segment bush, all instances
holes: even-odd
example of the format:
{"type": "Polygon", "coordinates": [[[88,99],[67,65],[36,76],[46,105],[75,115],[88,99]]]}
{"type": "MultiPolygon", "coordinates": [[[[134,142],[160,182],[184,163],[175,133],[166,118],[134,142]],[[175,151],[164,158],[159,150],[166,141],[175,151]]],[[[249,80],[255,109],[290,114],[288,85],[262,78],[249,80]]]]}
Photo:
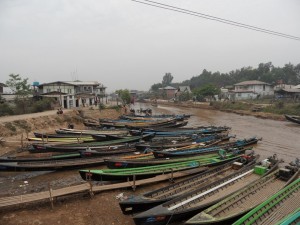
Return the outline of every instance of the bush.
{"type": "Polygon", "coordinates": [[[10,122],[7,122],[7,124],[6,122],[4,126],[6,126],[4,127],[14,132],[16,132],[16,127],[10,122]]]}
{"type": "Polygon", "coordinates": [[[0,116],[14,115],[14,108],[7,103],[4,103],[0,104],[0,116]]]}
{"type": "Polygon", "coordinates": [[[53,100],[45,98],[45,99],[40,100],[33,102],[31,108],[31,112],[42,112],[48,110],[49,110],[53,107],[51,105],[53,100]]]}
{"type": "Polygon", "coordinates": [[[18,120],[14,121],[15,126],[21,127],[19,128],[26,130],[24,131],[30,132],[31,130],[31,125],[26,122],[28,121],[22,120],[18,120]]]}

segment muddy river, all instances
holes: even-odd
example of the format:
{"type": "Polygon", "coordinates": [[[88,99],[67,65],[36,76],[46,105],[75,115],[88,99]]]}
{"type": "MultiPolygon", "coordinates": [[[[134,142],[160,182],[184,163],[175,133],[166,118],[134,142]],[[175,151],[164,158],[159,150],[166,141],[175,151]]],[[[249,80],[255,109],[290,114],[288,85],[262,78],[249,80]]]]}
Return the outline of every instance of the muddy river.
{"type": "MultiPolygon", "coordinates": [[[[189,120],[188,126],[211,125],[221,126],[225,125],[231,127],[230,133],[237,136],[235,138],[247,138],[255,136],[263,139],[255,146],[254,150],[263,157],[267,157],[273,154],[277,154],[279,158],[283,159],[287,162],[293,161],[296,157],[300,158],[300,126],[287,121],[277,121],[257,118],[253,116],[243,116],[236,114],[223,112],[215,110],[210,110],[194,108],[178,108],[166,106],[159,106],[156,110],[168,113],[169,111],[173,114],[191,114],[193,115],[189,120]]],[[[143,108],[143,105],[139,106],[143,108]]]]}

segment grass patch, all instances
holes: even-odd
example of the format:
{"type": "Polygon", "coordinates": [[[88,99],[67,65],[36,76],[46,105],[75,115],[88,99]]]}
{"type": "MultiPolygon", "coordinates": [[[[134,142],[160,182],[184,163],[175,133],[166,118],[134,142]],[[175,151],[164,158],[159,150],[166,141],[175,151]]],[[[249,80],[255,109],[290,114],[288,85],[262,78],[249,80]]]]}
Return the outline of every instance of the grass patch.
{"type": "Polygon", "coordinates": [[[14,120],[14,125],[28,132],[32,131],[31,130],[31,125],[26,122],[28,121],[22,120],[16,120],[15,122],[14,120]]]}
{"type": "Polygon", "coordinates": [[[6,126],[4,127],[11,131],[14,132],[18,131],[17,130],[15,126],[10,122],[7,122],[7,124],[6,122],[4,126],[6,126]]]}
{"type": "Polygon", "coordinates": [[[270,106],[265,107],[263,110],[265,112],[276,114],[280,114],[281,115],[285,114],[296,115],[300,116],[300,104],[291,103],[287,103],[280,101],[281,102],[276,102],[276,103],[270,106]]]}
{"type": "Polygon", "coordinates": [[[211,102],[211,104],[209,104],[215,108],[215,109],[224,110],[250,110],[252,106],[252,104],[240,102],[211,102]]]}

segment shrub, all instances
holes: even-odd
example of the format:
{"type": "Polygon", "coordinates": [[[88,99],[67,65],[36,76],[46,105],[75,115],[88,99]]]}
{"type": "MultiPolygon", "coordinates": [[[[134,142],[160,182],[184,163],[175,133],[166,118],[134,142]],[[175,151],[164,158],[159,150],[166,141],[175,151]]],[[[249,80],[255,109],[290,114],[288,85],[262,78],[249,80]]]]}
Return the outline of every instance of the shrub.
{"type": "Polygon", "coordinates": [[[14,108],[7,103],[4,103],[0,104],[0,116],[14,115],[14,108]]]}
{"type": "Polygon", "coordinates": [[[26,130],[24,131],[30,132],[31,130],[31,125],[26,122],[28,121],[22,120],[18,120],[14,121],[15,126],[21,127],[19,128],[26,130]]]}
{"type": "Polygon", "coordinates": [[[7,122],[7,124],[6,122],[4,126],[6,126],[4,127],[14,132],[16,132],[16,127],[10,122],[7,122]]]}

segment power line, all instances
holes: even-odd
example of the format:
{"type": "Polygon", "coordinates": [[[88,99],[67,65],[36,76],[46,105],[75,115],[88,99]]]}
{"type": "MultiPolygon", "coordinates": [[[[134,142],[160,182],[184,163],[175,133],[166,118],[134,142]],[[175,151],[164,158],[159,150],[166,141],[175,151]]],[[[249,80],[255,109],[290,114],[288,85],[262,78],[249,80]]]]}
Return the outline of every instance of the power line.
{"type": "Polygon", "coordinates": [[[194,16],[202,18],[219,22],[230,25],[260,32],[268,34],[286,38],[294,40],[300,41],[300,37],[290,35],[270,30],[257,27],[229,20],[220,18],[219,17],[211,16],[210,15],[188,10],[182,8],[176,7],[170,5],[164,4],[158,2],[147,0],[141,0],[143,1],[136,0],[132,0],[132,1],[150,6],[151,6],[177,12],[194,16]]]}

